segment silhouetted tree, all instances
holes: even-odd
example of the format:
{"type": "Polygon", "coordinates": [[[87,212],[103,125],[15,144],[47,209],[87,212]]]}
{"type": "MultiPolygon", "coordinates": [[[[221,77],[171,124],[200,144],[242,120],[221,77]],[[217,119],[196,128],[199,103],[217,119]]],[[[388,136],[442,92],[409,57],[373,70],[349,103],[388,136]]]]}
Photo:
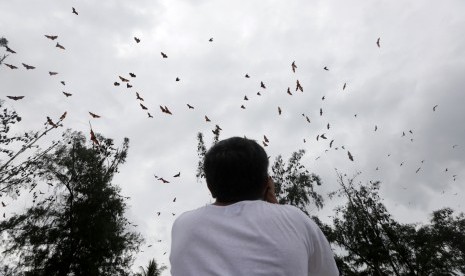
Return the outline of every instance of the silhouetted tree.
{"type": "Polygon", "coordinates": [[[62,126],[62,119],[55,121],[55,126],[45,123],[45,127],[41,131],[18,133],[20,134],[12,134],[11,130],[14,125],[21,122],[22,118],[14,111],[9,110],[3,106],[4,101],[0,100],[0,196],[7,195],[14,198],[20,195],[22,189],[32,189],[37,185],[36,181],[37,177],[42,175],[41,172],[32,168],[37,160],[50,151],[59,143],[53,141],[50,146],[43,150],[38,147],[38,143],[46,134],[55,129],[62,126]]]}
{"type": "Polygon", "coordinates": [[[330,242],[338,247],[337,254],[337,262],[342,275],[463,275],[465,271],[465,218],[462,213],[454,217],[452,209],[446,208],[433,212],[430,223],[425,225],[402,224],[393,219],[379,197],[380,181],[364,184],[354,184],[355,178],[346,179],[339,173],[338,178],[341,189],[331,194],[331,196],[338,196],[347,200],[346,204],[338,207],[332,225],[325,225],[315,217],[330,242]]]}
{"type": "MultiPolygon", "coordinates": [[[[4,47],[6,48],[8,44],[8,40],[6,38],[2,37],[0,37],[0,47],[4,47]]],[[[8,55],[4,54],[2,55],[4,56],[0,57],[0,65],[1,65],[8,55]]]]}
{"type": "Polygon", "coordinates": [[[323,197],[315,191],[314,184],[318,185],[318,186],[322,184],[320,177],[313,173],[310,173],[301,162],[301,160],[306,151],[302,149],[296,152],[293,152],[287,164],[283,160],[281,155],[278,155],[272,165],[272,174],[271,176],[275,184],[275,192],[280,204],[289,204],[297,207],[308,215],[309,215],[309,207],[313,205],[319,209],[323,208],[323,197]]]}
{"type": "Polygon", "coordinates": [[[165,269],[166,271],[167,267],[163,265],[164,266],[159,267],[155,259],[151,259],[153,260],[150,260],[148,266],[145,268],[141,266],[140,268],[141,272],[140,273],[136,273],[135,276],[161,276],[161,274],[165,269]]]}
{"type": "Polygon", "coordinates": [[[125,198],[120,195],[120,189],[111,183],[113,177],[118,171],[118,166],[126,161],[129,142],[127,137],[120,149],[113,147],[113,141],[99,136],[99,145],[89,144],[81,133],[68,131],[53,151],[42,155],[34,164],[34,168],[41,173],[41,177],[52,190],[52,194],[42,193],[38,186],[33,189],[33,205],[22,214],[16,215],[0,223],[0,231],[4,238],[4,256],[19,256],[12,266],[18,272],[31,271],[29,275],[129,275],[133,258],[132,253],[137,251],[141,240],[140,235],[127,229],[129,223],[124,216],[126,208],[125,198]]]}

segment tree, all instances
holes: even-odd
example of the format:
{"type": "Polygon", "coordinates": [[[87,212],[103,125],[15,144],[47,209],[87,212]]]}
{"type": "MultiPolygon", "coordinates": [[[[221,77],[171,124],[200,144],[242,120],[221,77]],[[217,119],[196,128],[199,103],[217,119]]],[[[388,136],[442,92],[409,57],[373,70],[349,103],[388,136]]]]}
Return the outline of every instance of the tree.
{"type": "Polygon", "coordinates": [[[140,268],[141,272],[140,273],[136,273],[136,276],[161,276],[161,274],[165,269],[166,271],[167,267],[163,265],[164,266],[159,267],[155,259],[151,259],[153,260],[150,260],[148,265],[146,269],[143,269],[145,268],[141,266],[140,268]]]}
{"type": "MultiPolygon", "coordinates": [[[[0,37],[0,47],[4,47],[6,48],[8,44],[8,40],[6,38],[2,37],[0,37]]],[[[3,57],[0,57],[0,65],[1,65],[8,55],[4,54],[3,57]]]]}
{"type": "Polygon", "coordinates": [[[314,184],[318,185],[318,186],[322,184],[320,177],[313,173],[310,173],[301,162],[301,160],[306,151],[302,149],[295,152],[293,152],[287,164],[283,160],[281,155],[277,156],[272,166],[272,174],[271,176],[275,184],[275,191],[279,204],[289,204],[297,207],[308,215],[309,215],[309,207],[311,204],[310,199],[313,199],[313,204],[320,210],[323,206],[323,197],[314,190],[314,184]]]}
{"type": "Polygon", "coordinates": [[[12,134],[11,130],[15,124],[21,122],[22,118],[14,111],[9,110],[3,106],[4,101],[0,100],[0,192],[0,196],[4,195],[8,195],[14,198],[20,195],[22,189],[33,189],[37,184],[35,180],[41,176],[42,172],[33,169],[33,165],[44,155],[51,151],[59,142],[53,142],[45,150],[41,150],[37,145],[50,131],[62,126],[62,122],[65,118],[64,114],[54,124],[45,123],[45,127],[41,131],[28,132],[17,134],[12,134]]]}
{"type": "Polygon", "coordinates": [[[41,178],[47,182],[46,186],[53,190],[50,196],[42,192],[43,187],[38,186],[34,188],[33,205],[22,214],[16,215],[0,223],[0,230],[4,235],[4,255],[19,256],[13,267],[16,273],[30,270],[33,275],[128,275],[133,260],[132,253],[137,251],[142,240],[139,234],[127,230],[128,220],[123,216],[126,208],[125,198],[120,195],[120,189],[111,183],[113,177],[118,171],[118,166],[126,161],[129,141],[126,137],[121,148],[114,148],[112,140],[99,136],[99,145],[86,143],[86,139],[81,133],[69,131],[63,134],[63,139],[53,151],[43,155],[34,162],[34,168],[42,174],[41,178]]]}
{"type": "Polygon", "coordinates": [[[342,188],[330,195],[342,197],[347,200],[346,204],[336,208],[336,215],[333,219],[333,225],[326,225],[314,218],[320,226],[330,242],[338,247],[337,262],[342,275],[463,275],[465,271],[465,217],[462,213],[454,217],[452,209],[446,208],[433,212],[430,224],[423,225],[407,224],[402,224],[394,220],[382,202],[379,196],[380,181],[372,182],[365,185],[361,184],[357,187],[354,183],[356,177],[347,180],[339,173],[337,179],[342,188]]]}

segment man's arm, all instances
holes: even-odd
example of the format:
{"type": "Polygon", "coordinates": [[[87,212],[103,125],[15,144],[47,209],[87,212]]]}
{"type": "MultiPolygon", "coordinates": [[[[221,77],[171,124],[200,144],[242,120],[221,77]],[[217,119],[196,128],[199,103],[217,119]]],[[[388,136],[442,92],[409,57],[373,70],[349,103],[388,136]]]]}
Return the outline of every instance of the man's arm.
{"type": "Polygon", "coordinates": [[[329,243],[321,230],[316,223],[310,220],[311,228],[313,228],[311,231],[311,243],[313,246],[313,251],[309,259],[309,275],[334,276],[338,276],[339,272],[334,258],[334,254],[331,248],[329,243]]]}

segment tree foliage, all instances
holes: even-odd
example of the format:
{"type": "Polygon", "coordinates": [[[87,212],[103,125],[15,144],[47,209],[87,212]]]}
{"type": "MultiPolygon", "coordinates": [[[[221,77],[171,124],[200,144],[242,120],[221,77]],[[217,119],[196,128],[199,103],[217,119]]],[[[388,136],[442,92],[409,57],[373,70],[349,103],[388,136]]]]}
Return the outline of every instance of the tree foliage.
{"type": "Polygon", "coordinates": [[[148,266],[145,268],[141,266],[140,268],[141,272],[140,273],[136,273],[135,276],[161,276],[161,274],[165,269],[166,271],[167,267],[163,265],[160,268],[154,258],[153,260],[150,260],[148,266]]]}
{"type": "Polygon", "coordinates": [[[433,212],[430,223],[425,225],[403,224],[396,221],[388,211],[379,196],[380,182],[371,182],[365,185],[358,185],[354,184],[355,177],[347,180],[338,173],[338,179],[341,189],[330,195],[346,198],[346,204],[338,207],[332,225],[325,225],[316,219],[330,242],[338,247],[337,260],[339,268],[343,275],[462,275],[465,271],[465,218],[463,214],[454,216],[452,209],[446,208],[433,212]]]}
{"type": "MultiPolygon", "coordinates": [[[[6,48],[8,44],[8,40],[6,38],[2,37],[0,37],[0,47],[4,47],[6,48]]],[[[1,65],[8,55],[4,54],[2,55],[4,56],[0,57],[0,65],[1,65]]]]}
{"type": "Polygon", "coordinates": [[[314,184],[318,185],[318,186],[322,184],[320,177],[313,173],[310,173],[300,161],[306,152],[302,149],[296,152],[293,152],[287,164],[283,160],[281,155],[278,155],[272,165],[272,174],[271,176],[275,184],[275,192],[280,204],[289,204],[297,207],[308,215],[309,215],[309,206],[314,205],[319,209],[323,207],[323,197],[315,191],[314,184]]]}
{"type": "Polygon", "coordinates": [[[127,137],[120,149],[114,147],[112,140],[99,136],[100,146],[89,144],[81,133],[68,131],[53,151],[45,154],[33,163],[34,169],[40,172],[41,178],[52,191],[50,194],[44,193],[36,186],[33,196],[33,205],[22,214],[16,215],[0,223],[0,230],[5,237],[3,246],[7,249],[1,254],[19,257],[13,268],[15,272],[33,271],[33,275],[127,275],[133,260],[132,253],[138,250],[141,239],[139,234],[127,230],[128,222],[123,213],[127,207],[118,187],[110,183],[113,177],[118,171],[118,166],[125,162],[129,143],[127,137]]]}
{"type": "Polygon", "coordinates": [[[45,127],[39,131],[14,134],[10,133],[14,125],[21,122],[22,118],[14,111],[9,110],[3,106],[4,101],[0,100],[0,196],[7,195],[14,197],[18,197],[23,189],[33,189],[37,184],[35,180],[43,174],[39,171],[32,168],[36,162],[53,149],[59,142],[53,142],[45,150],[41,150],[38,146],[38,142],[51,131],[62,126],[62,122],[64,118],[57,121],[54,126],[45,123],[45,127]]]}

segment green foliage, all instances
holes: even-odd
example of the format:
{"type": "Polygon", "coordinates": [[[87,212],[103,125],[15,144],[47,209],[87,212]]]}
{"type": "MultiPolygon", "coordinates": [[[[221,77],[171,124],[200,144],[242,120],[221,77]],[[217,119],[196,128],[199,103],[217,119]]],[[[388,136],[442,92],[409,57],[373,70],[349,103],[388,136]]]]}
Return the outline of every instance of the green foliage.
{"type": "Polygon", "coordinates": [[[155,259],[151,259],[153,260],[150,260],[148,265],[147,268],[145,268],[141,266],[140,268],[141,272],[140,273],[136,273],[135,276],[161,276],[161,274],[165,269],[166,271],[167,267],[163,265],[164,266],[159,267],[155,259]]]}
{"type": "Polygon", "coordinates": [[[321,185],[321,179],[316,175],[309,172],[301,162],[301,160],[305,153],[306,152],[302,149],[292,154],[287,164],[283,160],[281,155],[277,156],[272,166],[272,178],[275,184],[275,192],[280,204],[289,204],[297,207],[307,214],[309,214],[308,209],[311,203],[311,199],[313,200],[313,204],[319,209],[323,207],[323,197],[314,190],[314,184],[321,185]]]}
{"type": "Polygon", "coordinates": [[[465,271],[465,218],[463,214],[454,217],[451,209],[446,208],[434,212],[430,224],[424,225],[402,224],[394,220],[382,202],[379,196],[380,182],[370,182],[369,184],[356,186],[354,183],[355,177],[346,181],[342,175],[338,174],[338,180],[342,188],[331,195],[346,198],[348,202],[336,209],[336,215],[333,219],[333,225],[325,225],[315,217],[314,219],[320,226],[330,242],[338,247],[337,261],[339,268],[343,275],[462,275],[465,271]]]}
{"type": "Polygon", "coordinates": [[[4,237],[5,256],[20,256],[14,267],[16,271],[33,271],[37,275],[128,275],[133,260],[132,253],[137,251],[141,240],[140,235],[126,230],[128,222],[123,213],[127,207],[118,187],[111,184],[112,178],[118,170],[118,166],[126,161],[129,141],[126,137],[120,149],[113,147],[113,141],[99,136],[100,146],[90,145],[81,133],[68,131],[53,151],[43,155],[34,164],[34,169],[41,173],[41,178],[47,181],[48,186],[53,187],[53,193],[45,198],[40,197],[41,191],[37,194],[38,187],[34,188],[34,204],[23,213],[0,223],[0,231],[4,237]]]}
{"type": "Polygon", "coordinates": [[[3,101],[0,100],[0,196],[8,195],[14,198],[20,195],[23,188],[32,189],[37,185],[36,178],[41,176],[41,172],[32,168],[38,160],[57,145],[57,142],[53,142],[49,147],[44,150],[40,150],[37,145],[40,140],[48,133],[57,127],[61,127],[62,118],[56,122],[56,127],[47,125],[41,131],[12,134],[11,130],[13,126],[23,120],[15,111],[11,111],[3,107],[3,101]],[[34,149],[37,151],[32,151],[34,149]]]}

